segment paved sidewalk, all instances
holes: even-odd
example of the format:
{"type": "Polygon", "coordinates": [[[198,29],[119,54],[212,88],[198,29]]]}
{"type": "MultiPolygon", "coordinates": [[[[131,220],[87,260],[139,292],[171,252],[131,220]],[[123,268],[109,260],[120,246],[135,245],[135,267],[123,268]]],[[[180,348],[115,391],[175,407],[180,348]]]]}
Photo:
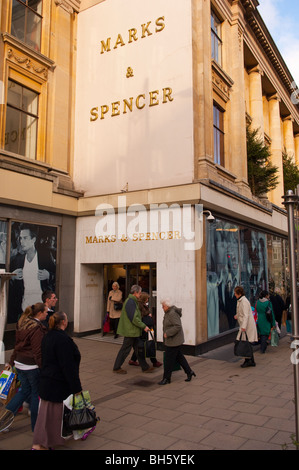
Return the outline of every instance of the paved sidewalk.
{"type": "MultiPolygon", "coordinates": [[[[266,354],[261,355],[257,347],[255,353],[256,367],[244,369],[240,367],[243,360],[233,355],[233,344],[225,346],[198,357],[188,356],[187,358],[196,374],[190,383],[185,382],[185,375],[183,371],[174,371],[171,385],[159,386],[157,382],[161,379],[163,366],[157,369],[151,374],[144,374],[139,367],[129,366],[127,362],[123,366],[129,372],[125,375],[119,375],[112,372],[113,363],[120,346],[121,338],[115,341],[95,335],[83,338],[74,338],[82,354],[81,369],[81,380],[83,388],[90,391],[92,400],[101,419],[93,433],[84,441],[67,440],[59,450],[104,450],[108,451],[125,450],[129,451],[146,450],[182,451],[199,450],[271,450],[296,449],[292,442],[292,437],[295,433],[295,419],[293,367],[289,359],[293,351],[290,347],[290,337],[284,336],[277,348],[269,346],[266,354]]],[[[0,434],[0,450],[30,450],[32,442],[32,434],[30,428],[30,419],[24,410],[15,419],[8,432],[0,434]]],[[[157,351],[157,358],[162,362],[163,352],[157,351]]]]}

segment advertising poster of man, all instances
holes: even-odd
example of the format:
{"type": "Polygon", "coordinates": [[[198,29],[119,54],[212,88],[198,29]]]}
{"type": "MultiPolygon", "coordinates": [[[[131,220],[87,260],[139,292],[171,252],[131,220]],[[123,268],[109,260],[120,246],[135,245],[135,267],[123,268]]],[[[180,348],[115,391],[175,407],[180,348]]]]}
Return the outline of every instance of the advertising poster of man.
{"type": "Polygon", "coordinates": [[[16,222],[12,222],[11,231],[10,258],[10,272],[15,274],[10,281],[8,303],[8,316],[7,323],[15,323],[27,306],[41,301],[43,291],[47,290],[51,290],[55,291],[56,275],[57,230],[57,227],[38,225],[16,222]]]}

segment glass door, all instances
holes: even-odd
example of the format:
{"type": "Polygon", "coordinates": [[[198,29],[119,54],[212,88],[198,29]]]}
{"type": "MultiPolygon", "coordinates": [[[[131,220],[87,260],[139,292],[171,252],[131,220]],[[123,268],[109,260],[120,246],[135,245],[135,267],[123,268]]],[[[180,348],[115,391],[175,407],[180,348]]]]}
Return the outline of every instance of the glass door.
{"type": "Polygon", "coordinates": [[[140,285],[143,291],[149,293],[149,308],[156,323],[156,298],[157,286],[156,263],[145,263],[137,264],[132,264],[120,265],[116,264],[108,264],[104,265],[104,300],[106,303],[108,294],[112,287],[112,283],[117,280],[123,293],[123,299],[125,300],[129,294],[130,290],[133,285],[140,285]]]}

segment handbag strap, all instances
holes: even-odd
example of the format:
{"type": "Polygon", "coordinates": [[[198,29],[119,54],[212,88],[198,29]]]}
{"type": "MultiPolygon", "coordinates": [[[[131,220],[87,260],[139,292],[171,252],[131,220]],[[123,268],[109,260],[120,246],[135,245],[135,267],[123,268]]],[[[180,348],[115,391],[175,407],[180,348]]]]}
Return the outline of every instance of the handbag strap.
{"type": "Polygon", "coordinates": [[[241,331],[240,339],[242,339],[242,335],[245,334],[246,339],[248,342],[248,338],[247,333],[246,331],[241,331]]]}
{"type": "MultiPolygon", "coordinates": [[[[82,391],[80,393],[82,397],[84,405],[86,406],[86,402],[82,391]]],[[[75,408],[75,394],[73,394],[73,402],[72,407],[75,408]]]]}

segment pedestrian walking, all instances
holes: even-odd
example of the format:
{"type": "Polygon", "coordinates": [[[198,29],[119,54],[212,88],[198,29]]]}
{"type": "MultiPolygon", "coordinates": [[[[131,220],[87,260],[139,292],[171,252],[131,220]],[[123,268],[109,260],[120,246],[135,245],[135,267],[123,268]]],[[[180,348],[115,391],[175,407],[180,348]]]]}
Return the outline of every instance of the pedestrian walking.
{"type": "Polygon", "coordinates": [[[286,311],[286,307],[285,303],[280,294],[280,290],[279,288],[275,288],[274,292],[270,294],[270,298],[269,299],[272,305],[275,318],[276,321],[278,325],[279,329],[281,329],[282,319],[283,313],[285,309],[286,311]]]}
{"type": "Polygon", "coordinates": [[[117,334],[124,336],[123,343],[116,358],[113,368],[113,372],[122,374],[126,374],[128,372],[121,367],[132,349],[133,348],[136,354],[139,364],[141,367],[143,372],[147,373],[151,372],[155,369],[149,366],[145,358],[139,355],[138,350],[138,339],[141,335],[143,331],[147,332],[150,328],[146,324],[142,322],[140,309],[139,306],[138,301],[141,295],[142,289],[139,285],[132,285],[131,292],[123,305],[122,312],[119,321],[117,332],[117,334]]]}
{"type": "Polygon", "coordinates": [[[67,315],[63,312],[57,312],[50,316],[49,323],[49,331],[42,341],[42,364],[39,389],[40,399],[40,404],[39,411],[34,432],[32,450],[47,450],[57,445],[63,445],[65,442],[61,435],[63,414],[63,401],[72,394],[77,394],[81,393],[82,389],[79,376],[79,368],[81,357],[78,347],[65,331],[68,324],[68,320],[67,315]]]}
{"type": "MultiPolygon", "coordinates": [[[[142,292],[139,300],[138,301],[141,314],[141,316],[142,322],[146,324],[150,329],[153,333],[154,324],[154,320],[148,306],[149,298],[149,294],[145,292],[144,293],[142,292]]],[[[137,357],[134,351],[129,362],[129,366],[130,365],[138,366],[139,364],[137,361],[137,357]]],[[[152,362],[153,366],[154,367],[158,367],[162,366],[162,363],[157,360],[156,356],[154,357],[150,357],[150,361],[152,362]]],[[[142,332],[142,336],[141,334],[142,339],[146,340],[148,336],[147,332],[142,332]]]]}
{"type": "Polygon", "coordinates": [[[9,402],[4,409],[12,412],[15,416],[24,402],[30,403],[31,429],[34,430],[38,413],[39,401],[39,388],[40,370],[42,362],[41,347],[42,340],[47,332],[47,328],[41,323],[47,318],[47,309],[44,303],[38,303],[27,307],[17,323],[16,330],[16,340],[14,349],[7,368],[15,366],[21,385],[17,393],[9,402]]]}
{"type": "Polygon", "coordinates": [[[184,335],[181,321],[182,309],[175,306],[169,299],[161,300],[162,308],[164,310],[163,327],[163,337],[165,348],[166,348],[165,353],[164,368],[163,379],[157,384],[162,385],[170,384],[172,372],[175,364],[177,361],[179,363],[187,375],[186,382],[191,381],[192,377],[197,375],[191,369],[186,359],[181,350],[181,347],[184,342],[184,335]]]}
{"type": "MultiPolygon", "coordinates": [[[[242,286],[235,286],[234,293],[237,300],[236,315],[233,317],[238,321],[239,329],[236,340],[240,340],[243,331],[245,332],[250,343],[258,342],[257,330],[254,318],[249,300],[245,296],[245,292],[242,286]]],[[[240,365],[243,368],[252,366],[253,368],[256,364],[254,358],[253,351],[252,356],[245,359],[244,363],[240,365]]]]}
{"type": "Polygon", "coordinates": [[[276,328],[276,324],[272,305],[269,299],[269,291],[263,290],[260,294],[259,298],[256,305],[257,315],[258,313],[257,325],[257,329],[260,339],[260,349],[261,353],[265,353],[268,345],[268,341],[272,328],[276,328]],[[270,318],[267,314],[268,309],[270,309],[270,318]]]}

